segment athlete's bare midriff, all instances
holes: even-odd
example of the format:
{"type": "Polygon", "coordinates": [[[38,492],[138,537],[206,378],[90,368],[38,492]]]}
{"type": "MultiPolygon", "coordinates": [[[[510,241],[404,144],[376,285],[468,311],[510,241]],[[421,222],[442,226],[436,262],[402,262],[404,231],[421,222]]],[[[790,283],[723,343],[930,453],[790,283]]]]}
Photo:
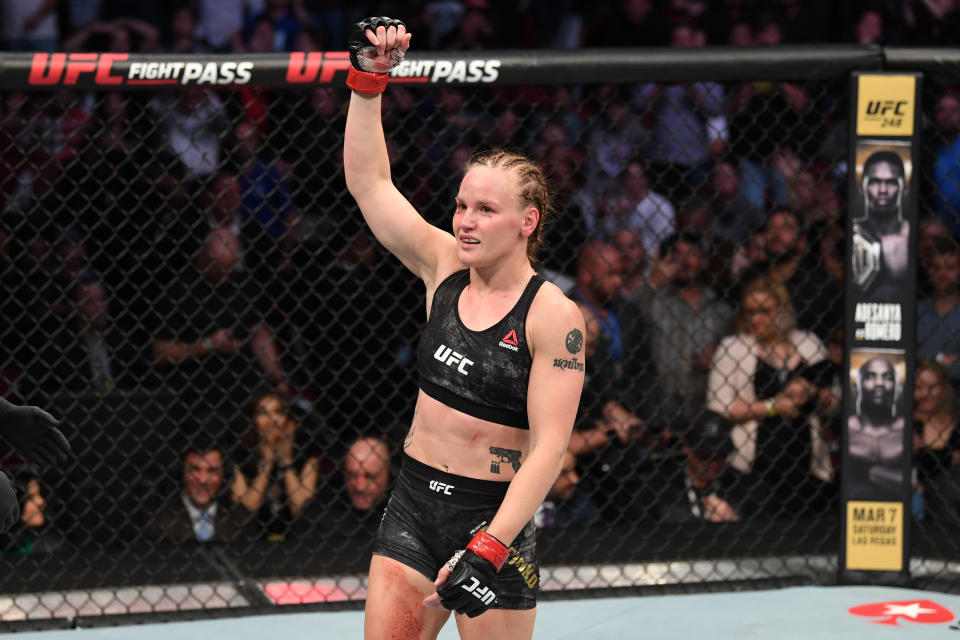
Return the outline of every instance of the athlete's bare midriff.
{"type": "Polygon", "coordinates": [[[404,452],[420,462],[452,474],[493,481],[509,481],[514,477],[516,465],[522,462],[529,448],[530,434],[528,430],[505,426],[473,417],[443,404],[420,391],[412,424],[404,443],[404,452]]]}

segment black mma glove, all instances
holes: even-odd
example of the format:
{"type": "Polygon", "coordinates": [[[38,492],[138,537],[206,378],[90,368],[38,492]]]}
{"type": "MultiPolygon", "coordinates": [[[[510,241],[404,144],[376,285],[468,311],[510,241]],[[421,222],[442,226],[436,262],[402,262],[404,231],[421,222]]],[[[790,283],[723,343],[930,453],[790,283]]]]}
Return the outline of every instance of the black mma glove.
{"type": "Polygon", "coordinates": [[[9,477],[2,471],[0,471],[0,534],[4,533],[14,526],[20,520],[20,510],[19,503],[13,483],[9,477]]]}
{"type": "Polygon", "coordinates": [[[465,550],[458,551],[446,563],[451,572],[446,581],[436,589],[444,607],[473,618],[483,613],[497,600],[497,573],[509,555],[508,547],[491,535],[481,530],[473,538],[465,550]]]}
{"type": "Polygon", "coordinates": [[[387,29],[391,27],[406,27],[402,21],[383,16],[367,18],[353,25],[348,41],[348,47],[352,68],[349,70],[346,85],[356,92],[372,95],[382,93],[386,86],[388,72],[403,60],[404,54],[399,46],[386,51],[390,61],[377,60],[377,47],[370,42],[365,32],[368,30],[376,33],[377,28],[382,26],[387,29]]]}
{"type": "Polygon", "coordinates": [[[17,407],[0,397],[0,435],[8,443],[36,462],[52,464],[58,461],[66,461],[70,450],[70,445],[59,428],[60,422],[47,412],[37,407],[31,406],[17,407]]]}

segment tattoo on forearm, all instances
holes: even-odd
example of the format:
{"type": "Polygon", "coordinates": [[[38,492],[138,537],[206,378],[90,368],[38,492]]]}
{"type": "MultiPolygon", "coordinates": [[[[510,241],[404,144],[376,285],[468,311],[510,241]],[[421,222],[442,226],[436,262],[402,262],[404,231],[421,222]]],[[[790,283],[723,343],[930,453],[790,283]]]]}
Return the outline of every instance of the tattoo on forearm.
{"type": "Polygon", "coordinates": [[[521,465],[520,461],[521,451],[497,447],[490,447],[489,450],[492,455],[497,456],[497,459],[491,461],[490,469],[492,473],[500,474],[500,467],[502,463],[509,463],[513,468],[514,472],[518,471],[521,465]]]}

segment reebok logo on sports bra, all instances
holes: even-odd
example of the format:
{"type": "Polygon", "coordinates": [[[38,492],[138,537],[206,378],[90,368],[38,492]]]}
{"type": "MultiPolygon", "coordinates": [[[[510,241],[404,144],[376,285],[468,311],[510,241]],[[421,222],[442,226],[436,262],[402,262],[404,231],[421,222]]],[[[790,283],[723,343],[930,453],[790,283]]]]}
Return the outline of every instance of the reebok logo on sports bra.
{"type": "Polygon", "coordinates": [[[448,366],[455,368],[458,372],[464,375],[468,375],[468,368],[475,363],[461,354],[456,352],[442,344],[441,344],[434,354],[434,358],[439,361],[443,362],[448,366]]]}
{"type": "Polygon", "coordinates": [[[512,330],[500,340],[498,346],[504,348],[511,350],[515,352],[519,352],[518,340],[515,330],[512,330]]]}

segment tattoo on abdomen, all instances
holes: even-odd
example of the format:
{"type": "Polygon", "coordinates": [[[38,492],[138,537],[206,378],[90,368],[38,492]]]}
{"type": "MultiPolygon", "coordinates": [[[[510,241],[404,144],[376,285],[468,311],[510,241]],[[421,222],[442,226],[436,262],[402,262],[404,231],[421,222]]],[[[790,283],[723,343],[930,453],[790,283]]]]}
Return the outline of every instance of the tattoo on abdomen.
{"type": "Polygon", "coordinates": [[[417,415],[417,410],[415,410],[411,426],[405,439],[402,447],[405,452],[412,443],[412,438],[414,431],[415,427],[415,423],[417,415]]]}
{"type": "Polygon", "coordinates": [[[497,459],[491,461],[490,471],[499,475],[501,463],[509,463],[513,468],[514,472],[518,471],[521,465],[520,461],[521,451],[497,447],[490,447],[489,450],[492,455],[497,456],[497,459]]]}

